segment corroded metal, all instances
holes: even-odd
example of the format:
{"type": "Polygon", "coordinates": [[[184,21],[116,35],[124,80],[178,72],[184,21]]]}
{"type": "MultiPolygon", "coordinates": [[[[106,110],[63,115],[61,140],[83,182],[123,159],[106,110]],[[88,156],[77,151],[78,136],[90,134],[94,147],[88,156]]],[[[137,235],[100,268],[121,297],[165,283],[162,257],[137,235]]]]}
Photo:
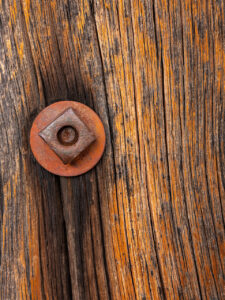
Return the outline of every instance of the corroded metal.
{"type": "Polygon", "coordinates": [[[31,149],[38,162],[47,170],[55,174],[63,176],[76,176],[84,173],[91,169],[99,160],[103,153],[105,145],[105,133],[103,125],[101,121],[94,111],[85,105],[78,102],[70,101],[60,101],[45,108],[35,119],[31,129],[30,138],[31,149]]]}
{"type": "Polygon", "coordinates": [[[94,134],[83,122],[76,114],[71,107],[66,110],[52,122],[39,133],[39,134],[54,152],[60,157],[64,164],[70,163],[86,149],[92,143],[97,139],[94,134]],[[79,137],[76,140],[76,135],[79,137]]]}

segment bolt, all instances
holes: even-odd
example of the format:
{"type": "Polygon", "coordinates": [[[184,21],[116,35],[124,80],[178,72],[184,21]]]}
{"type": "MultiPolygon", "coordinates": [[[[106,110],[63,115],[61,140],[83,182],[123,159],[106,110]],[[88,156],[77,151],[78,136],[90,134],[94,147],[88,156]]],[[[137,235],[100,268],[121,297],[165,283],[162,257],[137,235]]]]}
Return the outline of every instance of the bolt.
{"type": "Polygon", "coordinates": [[[59,130],[57,134],[59,142],[63,145],[65,146],[69,146],[75,144],[77,142],[78,138],[78,133],[76,129],[71,126],[64,126],[59,130]]]}
{"type": "Polygon", "coordinates": [[[74,101],[59,101],[45,108],[35,119],[31,129],[30,140],[31,148],[34,155],[40,164],[49,171],[55,174],[63,176],[74,176],[82,174],[86,172],[96,164],[102,155],[105,145],[105,135],[104,128],[101,121],[94,111],[85,105],[74,101]]]}

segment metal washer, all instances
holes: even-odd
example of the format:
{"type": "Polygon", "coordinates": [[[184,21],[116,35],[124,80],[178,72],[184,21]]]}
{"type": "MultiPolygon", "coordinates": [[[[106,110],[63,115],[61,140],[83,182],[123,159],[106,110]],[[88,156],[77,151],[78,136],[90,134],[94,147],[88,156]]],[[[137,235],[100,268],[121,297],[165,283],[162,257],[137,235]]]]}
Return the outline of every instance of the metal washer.
{"type": "Polygon", "coordinates": [[[81,103],[73,101],[61,101],[50,105],[41,111],[36,118],[33,123],[30,134],[30,141],[31,149],[36,159],[40,165],[48,171],[54,174],[67,177],[72,176],[77,176],[87,172],[97,164],[101,157],[104,151],[106,138],[103,125],[97,114],[89,107],[81,103]],[[79,157],[69,164],[64,164],[59,157],[40,136],[39,133],[59,116],[64,111],[69,108],[72,108],[79,117],[92,131],[96,135],[96,140],[85,150],[79,155],[79,157]]]}

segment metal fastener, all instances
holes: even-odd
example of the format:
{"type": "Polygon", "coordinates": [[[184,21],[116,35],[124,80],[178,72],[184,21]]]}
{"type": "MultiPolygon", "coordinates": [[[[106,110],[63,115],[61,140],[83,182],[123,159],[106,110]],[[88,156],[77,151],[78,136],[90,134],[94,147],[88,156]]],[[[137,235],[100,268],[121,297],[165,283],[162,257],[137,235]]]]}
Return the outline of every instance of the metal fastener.
{"type": "Polygon", "coordinates": [[[105,146],[105,132],[102,122],[94,111],[82,103],[71,101],[60,101],[49,106],[42,110],[33,123],[30,135],[30,142],[32,151],[39,164],[50,172],[62,176],[76,176],[86,172],[96,165],[103,153],[105,146]]]}

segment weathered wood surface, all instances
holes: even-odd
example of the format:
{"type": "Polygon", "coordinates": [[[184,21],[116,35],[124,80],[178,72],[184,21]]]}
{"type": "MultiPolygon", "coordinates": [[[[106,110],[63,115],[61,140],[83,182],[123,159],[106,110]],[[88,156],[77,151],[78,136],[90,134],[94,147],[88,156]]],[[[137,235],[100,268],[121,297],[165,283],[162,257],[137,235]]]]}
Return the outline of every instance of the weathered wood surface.
{"type": "Polygon", "coordinates": [[[35,299],[85,299],[209,299],[225,299],[225,242],[224,227],[225,201],[225,93],[225,4],[223,0],[101,0],[0,0],[0,132],[1,136],[0,151],[1,176],[0,223],[0,300],[35,299]],[[103,120],[107,136],[107,144],[105,154],[96,168],[81,177],[68,179],[55,176],[42,169],[34,160],[29,145],[29,131],[33,120],[40,110],[57,99],[75,99],[92,107],[103,120]]]}

